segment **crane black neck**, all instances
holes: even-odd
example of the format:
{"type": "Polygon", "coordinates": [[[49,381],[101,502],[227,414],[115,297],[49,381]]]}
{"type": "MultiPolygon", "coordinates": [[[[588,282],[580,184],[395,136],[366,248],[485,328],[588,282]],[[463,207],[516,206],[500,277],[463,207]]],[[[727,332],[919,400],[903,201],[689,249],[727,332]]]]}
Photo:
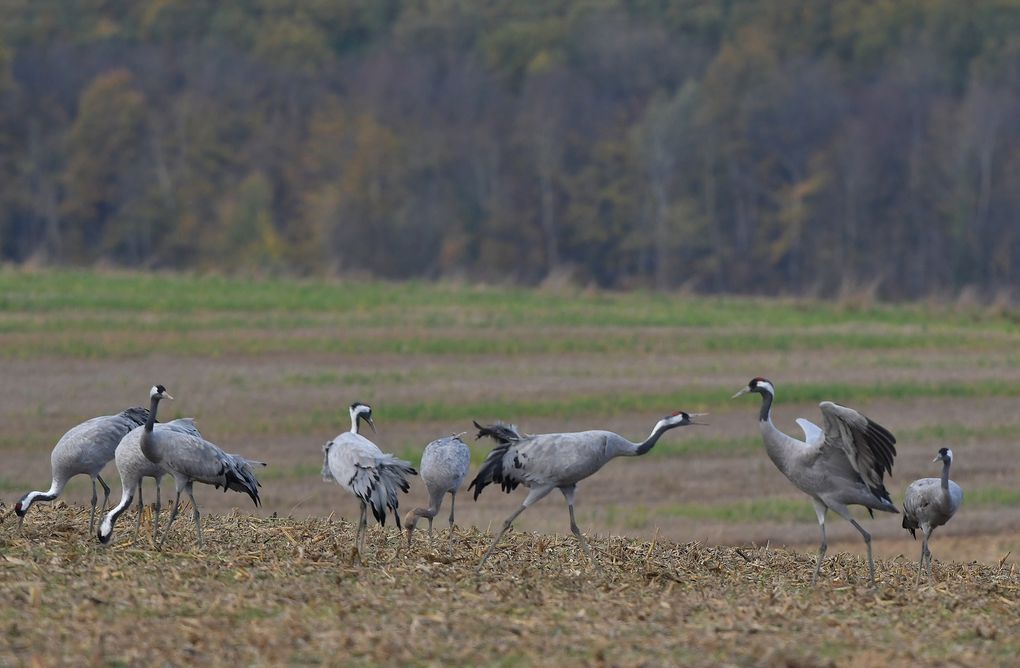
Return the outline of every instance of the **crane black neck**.
{"type": "Polygon", "coordinates": [[[941,478],[941,486],[944,491],[948,492],[949,488],[949,472],[950,468],[951,460],[947,458],[948,459],[943,459],[943,468],[941,478]]]}
{"type": "Polygon", "coordinates": [[[771,409],[774,397],[773,393],[765,389],[758,389],[757,391],[762,395],[762,404],[759,418],[761,422],[771,422],[771,409]]]}
{"type": "Polygon", "coordinates": [[[161,397],[157,394],[151,397],[149,414],[145,426],[145,431],[152,433],[156,420],[156,416],[159,403],[161,397]]]}
{"type": "Polygon", "coordinates": [[[661,423],[656,425],[656,427],[646,440],[637,446],[634,454],[637,456],[644,455],[653,448],[661,436],[667,431],[675,427],[680,426],[679,424],[667,425],[662,425],[661,423]]]}

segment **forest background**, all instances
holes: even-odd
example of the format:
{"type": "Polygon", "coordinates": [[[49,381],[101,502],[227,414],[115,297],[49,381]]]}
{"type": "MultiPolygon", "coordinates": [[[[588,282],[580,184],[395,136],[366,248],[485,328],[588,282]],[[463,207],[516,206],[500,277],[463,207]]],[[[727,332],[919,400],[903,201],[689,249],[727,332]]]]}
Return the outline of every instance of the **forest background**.
{"type": "Polygon", "coordinates": [[[1020,1],[895,1],[529,1],[270,0],[226,3],[195,0],[4,0],[0,5],[0,262],[275,274],[482,280],[530,285],[563,280],[600,287],[823,296],[863,290],[892,300],[972,290],[994,296],[1017,282],[1020,261],[1020,1]]]}

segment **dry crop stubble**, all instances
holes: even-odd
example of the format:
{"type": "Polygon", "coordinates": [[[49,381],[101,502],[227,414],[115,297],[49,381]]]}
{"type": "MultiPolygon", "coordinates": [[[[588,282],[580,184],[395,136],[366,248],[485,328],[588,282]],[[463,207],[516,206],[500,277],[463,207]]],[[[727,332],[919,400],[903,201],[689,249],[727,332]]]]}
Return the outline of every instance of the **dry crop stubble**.
{"type": "Polygon", "coordinates": [[[206,549],[196,552],[188,525],[176,528],[162,553],[154,550],[144,530],[137,541],[125,530],[105,549],[84,533],[85,508],[58,503],[29,530],[18,534],[6,507],[0,523],[0,633],[0,665],[79,663],[121,665],[153,660],[177,663],[277,665],[281,663],[422,665],[489,663],[497,665],[634,664],[739,665],[848,665],[881,657],[887,666],[937,662],[988,665],[1004,663],[1020,649],[1019,581],[1011,566],[935,563],[934,581],[914,590],[914,562],[905,559],[879,560],[879,587],[866,587],[866,563],[856,555],[834,554],[815,589],[809,585],[813,554],[761,547],[721,547],[656,539],[594,538],[591,545],[603,570],[591,570],[573,538],[512,531],[479,577],[473,573],[490,537],[474,529],[456,531],[452,558],[441,540],[434,551],[422,537],[407,551],[396,529],[370,531],[365,566],[350,561],[353,525],[333,518],[263,518],[234,514],[208,517],[206,549]]]}

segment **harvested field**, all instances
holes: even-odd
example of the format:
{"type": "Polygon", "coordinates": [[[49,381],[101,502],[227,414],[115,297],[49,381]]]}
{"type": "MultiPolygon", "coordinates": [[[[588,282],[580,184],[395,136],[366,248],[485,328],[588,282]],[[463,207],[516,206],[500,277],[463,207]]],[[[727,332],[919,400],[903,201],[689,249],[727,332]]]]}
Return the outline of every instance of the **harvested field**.
{"type": "MultiPolygon", "coordinates": [[[[60,614],[38,603],[68,587],[74,611],[92,619],[94,634],[62,641],[61,653],[87,646],[90,655],[131,663],[129,612],[144,629],[183,620],[165,639],[155,632],[138,636],[184,660],[172,639],[187,631],[193,651],[208,657],[200,629],[256,628],[267,643],[224,648],[223,660],[258,650],[267,662],[322,660],[322,651],[347,642],[332,622],[359,629],[343,655],[434,663],[461,656],[444,631],[463,615],[472,626],[464,646],[510,664],[545,660],[538,650],[553,643],[562,658],[594,663],[603,647],[607,663],[703,662],[728,657],[736,664],[787,660],[844,664],[862,638],[881,637],[875,660],[891,651],[904,665],[944,649],[963,663],[1001,663],[1004,634],[983,636],[1016,623],[994,613],[1012,610],[1020,535],[1020,410],[1020,313],[965,304],[875,305],[576,291],[548,292],[450,285],[236,280],[202,277],[0,270],[0,501],[8,508],[28,490],[48,487],[50,449],[69,426],[146,401],[150,385],[163,382],[178,400],[161,407],[161,418],[195,416],[205,436],[228,450],[266,461],[260,510],[238,495],[197,488],[211,540],[204,554],[192,551],[189,519],[178,520],[176,544],[160,555],[130,541],[130,513],[106,552],[86,539],[80,508],[92,493],[86,478],[73,479],[62,497],[71,509],[33,506],[19,535],[4,521],[1,563],[6,597],[21,597],[5,610],[12,663],[70,661],[12,613],[35,601],[37,615],[60,614]],[[491,487],[475,502],[465,490],[456,502],[462,539],[450,564],[441,553],[396,554],[396,537],[364,567],[350,565],[346,519],[357,517],[357,502],[335,485],[321,482],[322,444],[350,425],[346,407],[356,399],[373,405],[380,447],[416,462],[428,440],[471,429],[471,421],[507,420],[532,433],[606,428],[640,441],[659,417],[678,409],[710,412],[710,426],[673,430],[645,457],[615,461],[577,487],[577,523],[600,547],[607,574],[594,573],[577,559],[562,498],[553,494],[519,517],[511,544],[538,564],[533,568],[498,559],[480,584],[463,578],[483,551],[485,531],[500,524],[525,496],[491,487]],[[819,535],[811,504],[778,473],[760,446],[757,397],[728,398],[756,374],[777,383],[776,425],[798,436],[797,416],[820,421],[817,402],[830,399],[856,407],[897,434],[899,452],[888,487],[897,504],[910,480],[939,473],[930,460],[940,446],[954,448],[953,478],[966,490],[963,508],[932,540],[937,584],[915,593],[909,586],[920,547],[901,529],[898,515],[856,513],[874,537],[883,582],[875,593],[860,586],[862,544],[855,529],[829,514],[829,581],[815,593],[805,586],[819,535]],[[103,594],[95,604],[73,591],[132,576],[138,563],[165,583],[121,605],[103,594]],[[916,605],[952,606],[966,621],[939,628],[929,651],[916,605]],[[267,616],[246,602],[253,592],[253,583],[280,579],[297,592],[293,605],[278,591],[267,616]],[[228,622],[205,619],[204,604],[175,597],[176,588],[216,591],[228,622]],[[239,526],[273,548],[260,559],[253,538],[237,553],[225,526],[239,526]],[[655,538],[656,571],[682,575],[647,577],[635,560],[655,538]],[[606,625],[601,645],[580,632],[595,622],[606,625]],[[815,625],[809,611],[819,606],[837,616],[815,625]],[[526,620],[537,601],[544,621],[531,629],[526,620]],[[441,578],[442,592],[408,574],[441,578]],[[897,631],[877,633],[885,610],[897,631]],[[354,601],[370,616],[356,617],[343,601],[354,601]],[[721,567],[697,573],[704,555],[721,567]],[[494,617],[480,621],[471,606],[483,606],[494,617]],[[486,634],[487,626],[502,624],[518,630],[486,634]],[[584,601],[582,617],[565,600],[584,601]],[[100,619],[120,630],[101,632],[100,619]],[[645,650],[641,638],[659,638],[645,650]]],[[[425,491],[416,479],[400,508],[425,505],[425,491]]],[[[490,446],[470,439],[475,469],[490,446]]],[[[119,499],[120,485],[112,463],[104,473],[119,499]]]]}
{"type": "Polygon", "coordinates": [[[108,549],[86,536],[87,510],[59,505],[37,519],[36,535],[18,534],[12,514],[5,508],[0,528],[1,665],[129,665],[145,663],[204,665],[279,665],[283,664],[406,665],[737,665],[1006,665],[1020,653],[1020,582],[1013,567],[995,564],[935,564],[933,581],[914,589],[915,564],[903,559],[880,560],[878,588],[866,586],[866,561],[846,553],[827,561],[820,585],[810,587],[812,556],[782,549],[717,547],[697,543],[601,538],[592,543],[600,569],[591,567],[572,538],[513,531],[479,577],[474,571],[490,537],[474,529],[457,530],[450,554],[441,533],[433,548],[420,536],[409,552],[394,529],[370,531],[365,565],[351,561],[352,525],[333,518],[292,519],[227,515],[206,522],[206,549],[195,552],[191,523],[176,525],[163,552],[156,551],[147,537],[148,520],[138,540],[125,533],[108,549]]]}

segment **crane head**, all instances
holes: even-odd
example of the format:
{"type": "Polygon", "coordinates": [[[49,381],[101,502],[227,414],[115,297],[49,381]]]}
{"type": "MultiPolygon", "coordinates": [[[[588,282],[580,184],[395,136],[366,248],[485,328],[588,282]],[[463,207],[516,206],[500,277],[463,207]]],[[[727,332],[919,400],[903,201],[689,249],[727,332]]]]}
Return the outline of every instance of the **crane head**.
{"type": "Polygon", "coordinates": [[[767,379],[759,376],[752,379],[747,385],[732,396],[732,398],[736,398],[750,392],[755,392],[763,395],[767,393],[774,396],[775,392],[774,385],[767,379]]]}
{"type": "Polygon", "coordinates": [[[357,426],[360,420],[364,420],[371,427],[373,432],[375,432],[374,422],[372,418],[372,409],[369,405],[356,401],[350,405],[350,414],[354,425],[357,426]]]}
{"type": "Polygon", "coordinates": [[[152,387],[150,391],[150,399],[157,400],[157,401],[165,398],[171,400],[175,399],[166,391],[166,389],[161,383],[152,387]]]}
{"type": "Polygon", "coordinates": [[[657,426],[666,429],[670,429],[683,426],[692,425],[704,425],[708,423],[696,422],[693,418],[707,415],[707,413],[689,413],[682,411],[677,411],[662,418],[657,426]]]}
{"type": "Polygon", "coordinates": [[[933,463],[941,461],[948,464],[951,464],[953,458],[953,454],[951,449],[947,448],[942,448],[938,451],[938,455],[933,459],[933,463]]]}

